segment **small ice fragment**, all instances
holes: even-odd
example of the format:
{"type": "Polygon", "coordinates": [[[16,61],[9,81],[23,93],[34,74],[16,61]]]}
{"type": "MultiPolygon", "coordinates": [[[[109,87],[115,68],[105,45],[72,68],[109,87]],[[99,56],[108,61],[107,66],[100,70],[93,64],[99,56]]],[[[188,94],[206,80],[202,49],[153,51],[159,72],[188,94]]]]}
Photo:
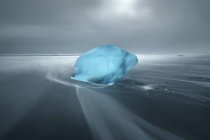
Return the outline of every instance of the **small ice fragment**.
{"type": "Polygon", "coordinates": [[[77,59],[75,64],[74,67],[75,72],[72,76],[71,79],[77,80],[80,81],[93,83],[98,84],[104,84],[111,85],[122,79],[127,73],[129,71],[135,66],[138,62],[137,56],[126,51],[116,46],[112,45],[103,45],[98,47],[97,47],[90,50],[83,54],[77,59]]]}

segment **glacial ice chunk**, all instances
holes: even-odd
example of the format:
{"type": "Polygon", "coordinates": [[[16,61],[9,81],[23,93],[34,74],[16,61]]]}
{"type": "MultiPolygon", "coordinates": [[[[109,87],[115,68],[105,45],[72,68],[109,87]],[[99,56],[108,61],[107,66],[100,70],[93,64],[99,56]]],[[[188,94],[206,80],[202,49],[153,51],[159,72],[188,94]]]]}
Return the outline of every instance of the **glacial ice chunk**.
{"type": "Polygon", "coordinates": [[[98,84],[106,84],[111,85],[122,79],[138,62],[138,60],[136,56],[116,46],[112,45],[104,45],[97,47],[90,50],[80,56],[76,61],[74,68],[75,71],[71,78],[72,79],[80,81],[93,83],[98,84]]]}

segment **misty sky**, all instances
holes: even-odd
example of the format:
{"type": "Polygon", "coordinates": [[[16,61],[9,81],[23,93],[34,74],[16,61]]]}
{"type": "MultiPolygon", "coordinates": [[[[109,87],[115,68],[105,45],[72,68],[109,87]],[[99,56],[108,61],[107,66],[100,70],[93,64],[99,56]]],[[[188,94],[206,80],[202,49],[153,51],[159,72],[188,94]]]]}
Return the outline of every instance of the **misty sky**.
{"type": "Polygon", "coordinates": [[[210,0],[0,0],[0,53],[67,53],[81,53],[93,47],[103,44],[114,44],[133,52],[145,54],[202,53],[210,53],[210,0]]]}

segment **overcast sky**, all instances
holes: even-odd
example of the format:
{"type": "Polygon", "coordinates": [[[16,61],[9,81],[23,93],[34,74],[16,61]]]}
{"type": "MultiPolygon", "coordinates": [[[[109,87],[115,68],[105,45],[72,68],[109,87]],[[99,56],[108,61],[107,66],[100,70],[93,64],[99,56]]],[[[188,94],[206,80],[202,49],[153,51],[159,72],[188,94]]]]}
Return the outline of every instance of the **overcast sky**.
{"type": "Polygon", "coordinates": [[[210,0],[0,0],[0,53],[81,53],[93,47],[103,44],[114,44],[130,51],[143,54],[194,53],[210,53],[210,0]]]}

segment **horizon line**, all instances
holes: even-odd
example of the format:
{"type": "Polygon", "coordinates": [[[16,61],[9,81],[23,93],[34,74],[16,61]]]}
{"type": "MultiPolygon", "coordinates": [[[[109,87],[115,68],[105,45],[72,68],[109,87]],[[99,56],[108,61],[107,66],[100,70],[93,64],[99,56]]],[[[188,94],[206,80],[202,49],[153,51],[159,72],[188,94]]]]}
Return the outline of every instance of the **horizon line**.
{"type": "MultiPolygon", "coordinates": [[[[27,54],[29,53],[25,54],[16,54],[12,53],[10,54],[0,54],[0,56],[79,56],[83,53],[78,54],[80,53],[68,54],[60,54],[62,53],[54,54],[55,53],[49,54],[27,54]]],[[[210,54],[193,54],[187,53],[189,54],[183,53],[184,54],[178,53],[180,54],[176,53],[178,54],[143,54],[135,53],[135,55],[140,56],[180,56],[178,57],[185,56],[200,55],[210,55],[210,54]]]]}

